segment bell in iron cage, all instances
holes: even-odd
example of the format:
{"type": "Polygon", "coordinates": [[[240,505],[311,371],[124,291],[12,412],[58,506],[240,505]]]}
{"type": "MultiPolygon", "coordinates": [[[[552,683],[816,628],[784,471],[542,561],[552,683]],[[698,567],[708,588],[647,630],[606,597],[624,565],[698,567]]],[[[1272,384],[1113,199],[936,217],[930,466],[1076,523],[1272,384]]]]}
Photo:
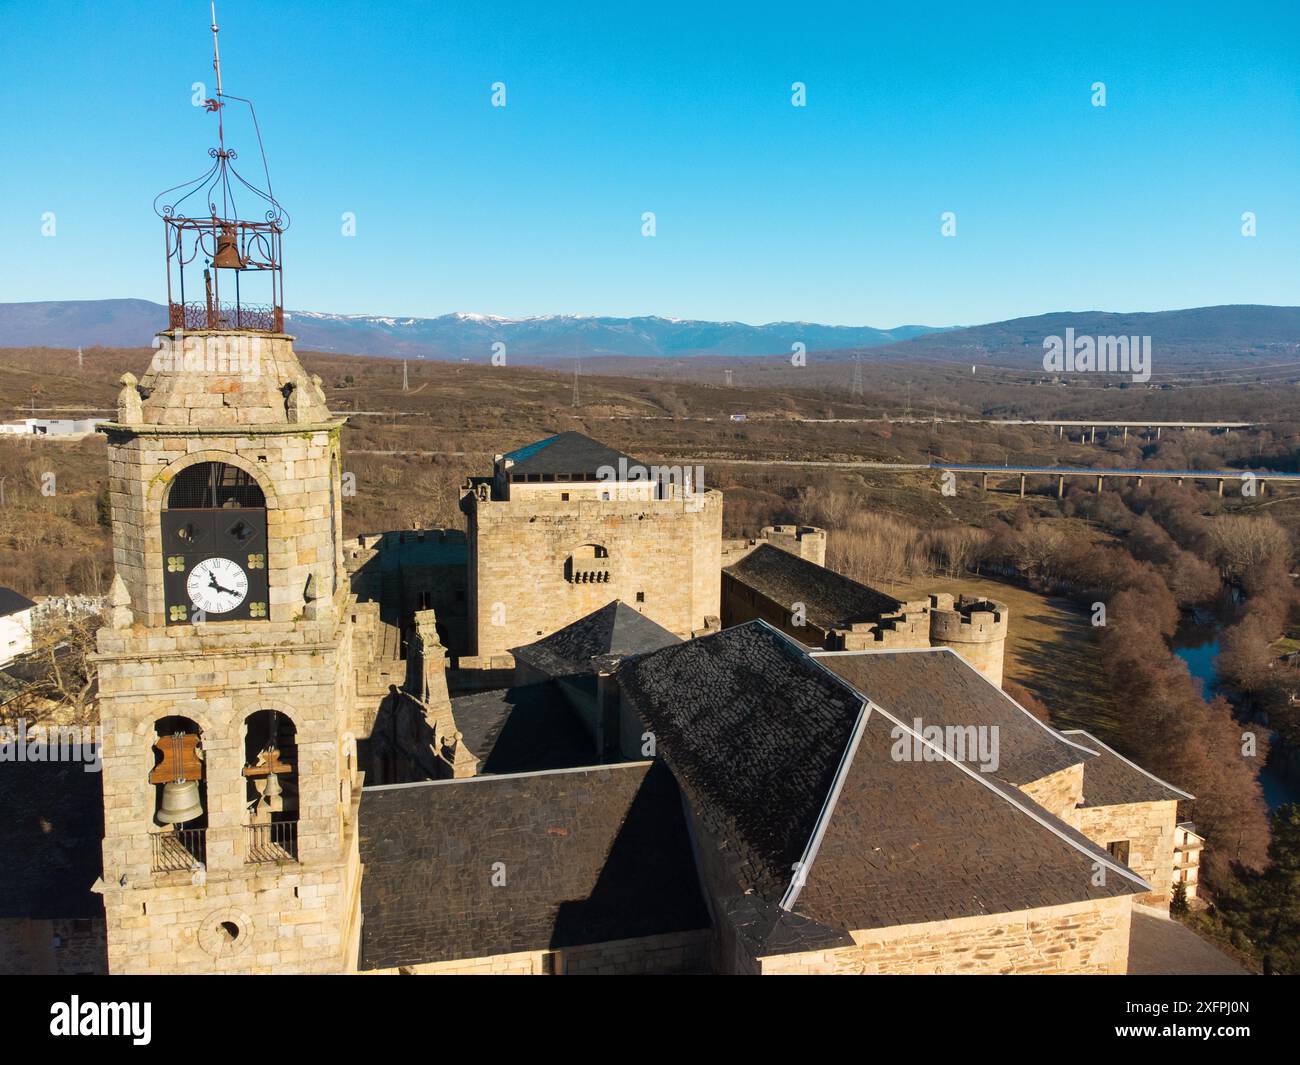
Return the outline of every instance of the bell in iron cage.
{"type": "Polygon", "coordinates": [[[199,817],[202,813],[197,781],[182,780],[170,782],[163,785],[163,793],[157,816],[158,822],[162,824],[181,824],[199,817]]]}
{"type": "Polygon", "coordinates": [[[211,264],[215,268],[234,269],[244,269],[245,263],[239,251],[237,234],[233,226],[224,226],[217,238],[216,251],[211,264]]]}

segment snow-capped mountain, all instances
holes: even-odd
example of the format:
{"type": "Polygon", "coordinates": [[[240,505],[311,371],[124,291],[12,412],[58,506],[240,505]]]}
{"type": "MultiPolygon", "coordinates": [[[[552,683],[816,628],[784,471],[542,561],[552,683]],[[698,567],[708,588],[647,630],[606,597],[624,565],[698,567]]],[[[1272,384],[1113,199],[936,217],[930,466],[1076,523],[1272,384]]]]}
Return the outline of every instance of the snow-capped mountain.
{"type": "MultiPolygon", "coordinates": [[[[903,326],[891,330],[787,321],[756,326],[738,322],[712,322],[652,316],[630,318],[560,315],[513,318],[462,312],[431,318],[371,315],[347,315],[308,311],[286,311],[286,330],[296,336],[299,349],[359,354],[457,359],[489,360],[495,343],[503,343],[511,361],[556,357],[621,356],[761,355],[790,352],[793,344],[802,343],[808,351],[865,347],[891,343],[936,331],[928,326],[903,326]]],[[[165,307],[141,299],[0,304],[0,346],[146,346],[166,321],[165,307]]]]}

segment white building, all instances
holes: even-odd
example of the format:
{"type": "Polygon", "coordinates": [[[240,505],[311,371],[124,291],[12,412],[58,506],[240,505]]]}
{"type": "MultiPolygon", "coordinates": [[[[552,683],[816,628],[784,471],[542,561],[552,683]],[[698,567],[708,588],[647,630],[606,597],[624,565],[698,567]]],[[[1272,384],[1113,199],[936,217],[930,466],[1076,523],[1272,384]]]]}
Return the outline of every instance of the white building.
{"type": "Polygon", "coordinates": [[[97,424],[104,419],[97,418],[85,419],[51,419],[29,418],[21,422],[0,424],[0,434],[15,435],[30,435],[71,438],[79,438],[93,433],[97,424]]]}
{"type": "Polygon", "coordinates": [[[0,587],[0,666],[6,665],[32,649],[32,625],[33,611],[36,605],[33,601],[9,588],[0,587]]]}

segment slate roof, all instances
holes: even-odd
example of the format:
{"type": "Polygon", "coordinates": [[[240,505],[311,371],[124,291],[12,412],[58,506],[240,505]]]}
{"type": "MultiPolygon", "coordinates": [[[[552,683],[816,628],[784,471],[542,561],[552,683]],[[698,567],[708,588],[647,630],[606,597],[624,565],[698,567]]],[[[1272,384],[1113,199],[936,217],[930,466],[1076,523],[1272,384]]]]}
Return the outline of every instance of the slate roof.
{"type": "Polygon", "coordinates": [[[571,946],[707,928],[710,920],[700,894],[677,788],[663,764],[643,762],[537,774],[475,778],[363,789],[361,811],[361,858],[367,872],[362,882],[362,969],[372,969],[571,946]],[[491,878],[495,862],[504,863],[505,886],[493,886],[491,878]]]}
{"type": "Polygon", "coordinates": [[[751,889],[769,901],[779,900],[790,880],[792,865],[802,858],[858,717],[861,700],[849,687],[818,667],[791,641],[762,622],[752,622],[625,661],[619,671],[621,692],[640,712],[696,814],[716,838],[723,839],[740,870],[741,889],[751,889]]]}
{"type": "Polygon", "coordinates": [[[998,727],[998,765],[993,775],[1018,787],[1093,759],[1093,751],[1080,748],[1018,706],[1013,700],[948,648],[900,652],[815,653],[816,660],[846,680],[870,700],[909,725],[919,718],[925,726],[998,727]]]}
{"type": "Polygon", "coordinates": [[[0,918],[68,919],[103,916],[102,900],[89,889],[101,873],[104,817],[101,772],[86,772],[82,761],[42,762],[0,761],[0,918]]]}
{"type": "Polygon", "coordinates": [[[639,461],[619,451],[576,431],[566,431],[508,453],[504,457],[514,463],[508,473],[512,478],[523,475],[577,475],[594,477],[602,467],[611,467],[618,470],[620,458],[630,466],[639,466],[639,461]]]}
{"type": "Polygon", "coordinates": [[[0,617],[6,617],[31,608],[36,605],[34,601],[7,587],[0,587],[0,617]]]}
{"type": "Polygon", "coordinates": [[[850,929],[876,928],[1022,910],[1147,891],[1148,885],[1125,876],[1112,857],[1018,791],[947,761],[899,760],[892,756],[897,737],[896,723],[877,709],[872,710],[793,911],[826,926],[850,929]],[[1097,862],[1109,868],[1102,885],[1093,884],[1097,862]]]}
{"type": "Polygon", "coordinates": [[[592,765],[599,760],[590,736],[569,708],[566,700],[554,681],[456,696],[451,699],[453,715],[466,747],[479,759],[478,772],[497,774],[530,772],[592,765]]]}
{"type": "Polygon", "coordinates": [[[1085,765],[1083,785],[1083,807],[1090,807],[1188,799],[1194,799],[1192,795],[1165,783],[1129,761],[1085,730],[1067,730],[1062,734],[1075,739],[1100,752],[1096,758],[1089,759],[1085,765]]]}
{"type": "MultiPolygon", "coordinates": [[[[1005,912],[1151,890],[1094,844],[1005,782],[946,758],[903,760],[896,752],[902,718],[866,701],[864,694],[825,667],[835,656],[813,657],[768,624],[757,621],[627,661],[620,669],[624,694],[641,714],[695,814],[724,857],[732,856],[737,892],[780,907],[820,927],[798,926],[753,906],[743,909],[745,937],[777,934],[757,949],[760,954],[798,948],[797,943],[839,932],[1005,912]],[[1096,862],[1112,870],[1101,887],[1093,884],[1096,862]]],[[[911,670],[924,690],[929,655],[900,653],[898,682],[911,670]]],[[[1004,711],[997,720],[1018,735],[1021,729],[1004,711]]]]}
{"type": "Polygon", "coordinates": [[[889,596],[824,567],[768,544],[762,544],[740,561],[724,568],[724,573],[787,610],[796,602],[804,603],[806,620],[822,630],[847,626],[854,622],[870,621],[901,609],[903,604],[889,596]]]}
{"type": "Polygon", "coordinates": [[[680,642],[678,637],[620,600],[615,600],[544,638],[526,646],[510,649],[517,659],[551,677],[561,677],[584,673],[593,673],[612,668],[622,657],[655,650],[680,642]]]}

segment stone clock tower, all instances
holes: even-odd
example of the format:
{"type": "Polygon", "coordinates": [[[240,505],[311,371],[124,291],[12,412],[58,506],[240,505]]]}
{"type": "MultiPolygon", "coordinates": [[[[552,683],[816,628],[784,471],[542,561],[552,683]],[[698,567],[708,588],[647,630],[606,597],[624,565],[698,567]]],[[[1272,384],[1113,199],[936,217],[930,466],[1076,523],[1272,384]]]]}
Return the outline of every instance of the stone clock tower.
{"type": "Polygon", "coordinates": [[[116,421],[106,424],[116,570],[109,619],[98,638],[105,806],[104,891],[111,972],[338,972],[355,962],[359,896],[356,808],[360,793],[348,720],[355,681],[340,540],[339,431],[343,420],[331,419],[318,383],[304,374],[287,335],[225,330],[163,333],[162,344],[142,382],[125,376],[116,421]],[[176,757],[179,736],[193,753],[176,757]]]}
{"type": "Polygon", "coordinates": [[[357,823],[360,783],[349,719],[356,687],[352,658],[352,617],[342,561],[339,438],[343,420],[330,417],[318,379],[304,373],[283,326],[280,241],[288,220],[276,200],[237,175],[224,139],[225,107],[218,68],[216,98],[206,102],[219,123],[211,170],[160,206],[167,243],[170,320],[144,379],[123,375],[116,419],[99,427],[107,434],[116,575],[97,650],[103,741],[104,830],[102,891],[107,923],[109,969],[115,973],[262,973],[339,972],[355,968],[360,919],[357,823]],[[234,217],[235,193],[264,212],[255,223],[234,217]]]}

